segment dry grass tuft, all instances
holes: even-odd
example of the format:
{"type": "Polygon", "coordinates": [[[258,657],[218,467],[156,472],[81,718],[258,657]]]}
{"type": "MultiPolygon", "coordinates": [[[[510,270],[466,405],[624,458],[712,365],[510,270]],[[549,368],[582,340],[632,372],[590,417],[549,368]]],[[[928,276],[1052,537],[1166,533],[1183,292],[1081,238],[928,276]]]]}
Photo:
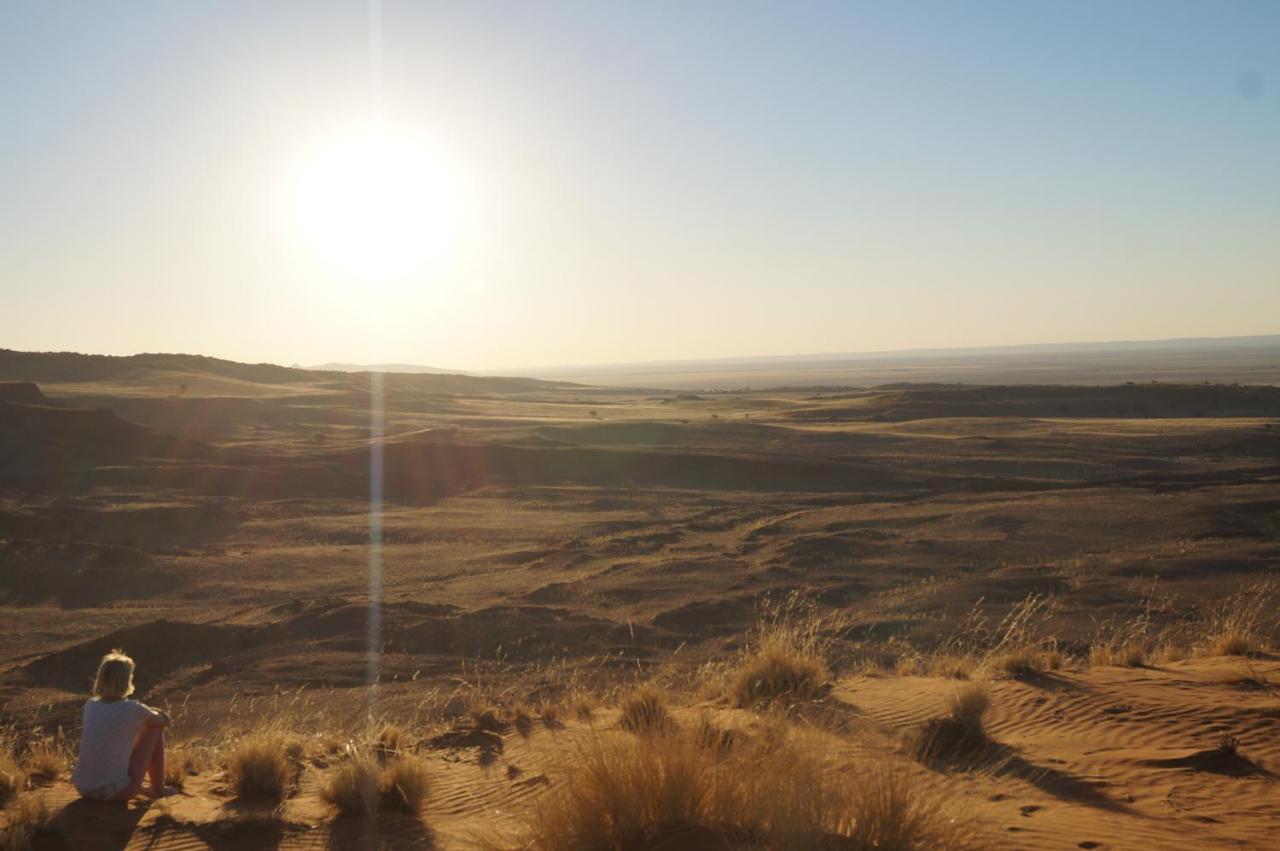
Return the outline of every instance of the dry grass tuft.
{"type": "Polygon", "coordinates": [[[1060,651],[1054,645],[1046,648],[1024,645],[1006,650],[991,660],[992,666],[997,670],[1014,677],[1029,677],[1060,670],[1064,660],[1060,651]]]}
{"type": "Polygon", "coordinates": [[[232,787],[238,796],[246,799],[272,801],[283,800],[290,788],[302,753],[301,743],[279,731],[266,731],[247,735],[234,744],[227,759],[227,770],[232,787]]]}
{"type": "Polygon", "coordinates": [[[380,785],[382,803],[388,810],[416,815],[420,812],[428,797],[430,788],[429,773],[425,762],[419,758],[410,756],[401,756],[383,770],[380,785]]]}
{"type": "Polygon", "coordinates": [[[667,731],[675,725],[667,709],[665,695],[653,686],[644,686],[632,692],[623,699],[620,706],[621,713],[619,722],[624,729],[639,734],[667,731]]]}
{"type": "Polygon", "coordinates": [[[1142,642],[1137,640],[1131,640],[1124,642],[1107,642],[1091,645],[1089,656],[1089,662],[1091,666],[1105,666],[1146,667],[1148,658],[1146,645],[1142,642]]]}
{"type": "Polygon", "coordinates": [[[403,729],[396,724],[386,723],[380,728],[372,746],[373,751],[379,761],[384,762],[400,754],[402,746],[407,744],[408,738],[403,729]]]}
{"type": "Polygon", "coordinates": [[[742,708],[755,707],[777,701],[807,700],[821,696],[829,675],[825,660],[826,647],[821,635],[825,624],[813,609],[792,596],[782,605],[765,605],[747,655],[729,680],[728,695],[735,705],[742,708]]]}
{"type": "Polygon", "coordinates": [[[176,787],[180,789],[184,787],[186,779],[190,776],[199,774],[205,767],[203,759],[197,752],[188,747],[178,747],[171,750],[166,757],[165,785],[176,787]]]}
{"type": "Polygon", "coordinates": [[[377,810],[381,781],[381,767],[375,758],[363,754],[353,753],[350,759],[342,763],[331,772],[321,791],[322,799],[333,805],[344,815],[372,814],[377,810]]]}
{"type": "Polygon", "coordinates": [[[980,847],[967,827],[953,818],[941,802],[927,798],[913,776],[869,766],[836,778],[822,760],[820,746],[761,748],[753,740],[728,749],[706,748],[695,735],[666,734],[642,740],[603,733],[594,744],[550,772],[557,776],[549,791],[527,812],[520,847],[538,851],[574,849],[686,847],[708,848],[751,847],[817,851],[821,849],[955,849],[980,847]]]}
{"type": "Polygon", "coordinates": [[[35,741],[29,745],[22,761],[28,781],[43,784],[54,782],[68,769],[68,754],[60,729],[54,737],[47,736],[35,741]]]}
{"type": "Polygon", "coordinates": [[[977,680],[955,690],[950,701],[950,718],[970,730],[980,734],[984,732],[983,721],[986,712],[990,706],[990,686],[985,681],[977,680]]]}
{"type": "Polygon", "coordinates": [[[557,729],[563,726],[560,717],[560,709],[556,704],[548,703],[543,703],[539,709],[539,716],[545,727],[552,729],[557,729]]]}
{"type": "Polygon", "coordinates": [[[17,802],[4,812],[4,819],[0,826],[0,851],[25,851],[33,846],[35,838],[40,834],[52,831],[55,814],[42,799],[31,795],[23,795],[18,798],[17,802]]]}
{"type": "Polygon", "coordinates": [[[15,756],[15,745],[12,739],[8,734],[0,733],[0,807],[23,788],[25,778],[15,756]]]}
{"type": "Polygon", "coordinates": [[[383,766],[376,757],[353,751],[349,758],[331,772],[321,791],[322,799],[335,806],[342,815],[374,815],[381,809],[416,815],[420,812],[429,794],[429,773],[425,762],[418,757],[404,755],[395,758],[383,766]]]}
{"type": "Polygon", "coordinates": [[[1212,655],[1227,656],[1246,656],[1254,649],[1254,643],[1251,635],[1242,630],[1232,629],[1219,634],[1212,639],[1210,647],[1212,655]]]}
{"type": "Polygon", "coordinates": [[[918,758],[929,760],[941,760],[973,757],[991,744],[984,727],[984,716],[990,705],[990,685],[984,680],[975,680],[957,689],[947,700],[947,714],[931,719],[920,728],[911,742],[911,749],[918,758]]]}
{"type": "Polygon", "coordinates": [[[593,720],[596,707],[596,702],[594,698],[583,693],[580,693],[575,696],[571,705],[571,712],[574,718],[583,723],[588,723],[593,720]]]}
{"type": "Polygon", "coordinates": [[[534,719],[532,713],[524,704],[518,704],[512,711],[511,718],[511,722],[519,735],[526,738],[532,733],[534,726],[534,719]]]}
{"type": "Polygon", "coordinates": [[[507,726],[497,709],[488,706],[473,708],[470,712],[473,730],[499,734],[503,733],[507,726]]]}
{"type": "Polygon", "coordinates": [[[1277,587],[1276,580],[1265,580],[1244,586],[1209,615],[1204,648],[1209,655],[1226,656],[1244,656],[1265,649],[1273,637],[1276,622],[1272,614],[1275,610],[1277,587]],[[1270,634],[1265,630],[1270,625],[1270,634]]]}

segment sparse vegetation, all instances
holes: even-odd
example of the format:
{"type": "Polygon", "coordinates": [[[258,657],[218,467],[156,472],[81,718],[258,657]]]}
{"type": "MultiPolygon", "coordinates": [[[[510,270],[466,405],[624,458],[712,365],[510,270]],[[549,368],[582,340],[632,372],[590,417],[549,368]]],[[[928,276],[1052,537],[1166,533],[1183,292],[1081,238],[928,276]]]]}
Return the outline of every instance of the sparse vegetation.
{"type": "Polygon", "coordinates": [[[666,696],[657,688],[650,685],[638,688],[626,695],[620,703],[620,715],[619,722],[623,729],[640,734],[644,734],[668,730],[674,723],[667,709],[666,696]]]}
{"type": "Polygon", "coordinates": [[[24,777],[15,755],[15,743],[10,733],[0,730],[0,807],[5,804],[20,791],[24,783],[24,777]]]}
{"type": "Polygon", "coordinates": [[[562,851],[568,849],[663,847],[665,843],[678,843],[680,847],[761,847],[795,849],[955,849],[976,847],[965,824],[941,802],[927,796],[911,775],[883,767],[860,767],[839,776],[832,775],[812,745],[763,748],[748,742],[731,748],[709,748],[697,737],[683,734],[661,735],[643,741],[603,735],[581,758],[559,767],[551,790],[528,809],[520,846],[535,851],[562,851]]]}
{"type": "Polygon", "coordinates": [[[383,764],[375,757],[353,750],[344,761],[331,771],[322,789],[322,797],[344,815],[376,814],[380,809],[418,815],[428,796],[430,785],[428,768],[420,758],[410,755],[401,755],[383,764]]]}
{"type": "Polygon", "coordinates": [[[490,706],[476,706],[471,709],[470,714],[473,730],[497,734],[501,734],[509,726],[503,720],[498,709],[490,706]]]}
{"type": "Polygon", "coordinates": [[[1147,663],[1148,654],[1146,646],[1143,642],[1136,640],[1131,640],[1121,643],[1107,642],[1091,645],[1088,663],[1095,666],[1113,666],[1144,667],[1147,663]]]}
{"type": "Polygon", "coordinates": [[[928,760],[943,760],[976,756],[989,743],[984,724],[984,716],[990,705],[990,684],[981,680],[975,680],[956,688],[949,697],[946,706],[946,714],[929,720],[917,731],[909,745],[917,757],[928,760]]]}
{"type": "Polygon", "coordinates": [[[23,759],[26,776],[31,781],[37,783],[49,783],[58,779],[67,770],[68,758],[65,746],[60,735],[42,737],[30,745],[23,759]]]}
{"type": "Polygon", "coordinates": [[[280,731],[265,731],[246,735],[234,743],[227,758],[227,771],[232,787],[237,795],[249,800],[281,801],[291,788],[301,750],[300,742],[280,731]]]}
{"type": "Polygon", "coordinates": [[[357,815],[376,812],[381,788],[381,767],[376,759],[359,753],[353,753],[331,771],[322,790],[322,799],[335,806],[343,815],[357,815]]]}
{"type": "Polygon", "coordinates": [[[1276,621],[1273,615],[1277,601],[1277,582],[1273,580],[1264,580],[1247,586],[1228,598],[1211,612],[1208,618],[1204,648],[1209,655],[1226,656],[1245,656],[1270,644],[1276,628],[1276,621]]]}
{"type": "Polygon", "coordinates": [[[43,799],[29,794],[18,796],[17,801],[4,812],[0,824],[0,851],[25,851],[32,847],[33,842],[38,835],[50,831],[53,824],[54,814],[43,799]]]}
{"type": "Polygon", "coordinates": [[[793,596],[781,604],[765,604],[747,653],[730,679],[728,690],[731,699],[738,707],[752,707],[776,701],[795,701],[815,698],[820,695],[829,675],[825,660],[825,644],[822,637],[823,621],[811,607],[793,596]]]}
{"type": "Polygon", "coordinates": [[[428,796],[430,788],[429,774],[426,764],[419,758],[412,756],[403,756],[393,761],[383,771],[381,781],[381,800],[387,809],[398,812],[416,814],[420,812],[428,796]]]}

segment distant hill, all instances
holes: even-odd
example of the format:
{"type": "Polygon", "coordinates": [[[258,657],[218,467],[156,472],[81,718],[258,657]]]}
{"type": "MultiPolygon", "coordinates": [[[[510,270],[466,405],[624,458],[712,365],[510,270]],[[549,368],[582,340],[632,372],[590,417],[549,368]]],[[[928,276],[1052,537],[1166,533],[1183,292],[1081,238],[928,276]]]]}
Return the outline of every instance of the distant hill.
{"type": "MultiPolygon", "coordinates": [[[[200,355],[157,353],[117,356],[59,352],[28,352],[0,349],[0,382],[20,382],[113,385],[104,395],[114,395],[120,387],[166,388],[165,393],[189,396],[248,396],[279,395],[281,386],[291,386],[287,393],[308,392],[312,389],[367,391],[370,379],[366,373],[288,367],[269,363],[248,364],[200,355]]],[[[520,393],[577,386],[569,382],[498,376],[482,377],[448,373],[391,373],[386,380],[387,389],[454,394],[481,393],[520,393]]]]}
{"type": "Polygon", "coordinates": [[[320,371],[355,372],[372,372],[418,374],[439,374],[468,375],[465,371],[445,369],[430,366],[398,363],[370,364],[357,364],[338,362],[332,362],[304,369],[320,371]]]}

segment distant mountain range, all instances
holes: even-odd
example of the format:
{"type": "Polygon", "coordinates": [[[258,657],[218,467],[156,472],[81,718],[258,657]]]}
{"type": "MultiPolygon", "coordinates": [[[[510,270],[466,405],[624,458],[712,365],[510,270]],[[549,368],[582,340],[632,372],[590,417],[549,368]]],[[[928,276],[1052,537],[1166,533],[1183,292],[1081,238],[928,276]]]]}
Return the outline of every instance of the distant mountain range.
{"type": "Polygon", "coordinates": [[[362,372],[402,373],[417,374],[438,374],[467,375],[470,374],[461,370],[445,369],[423,365],[396,363],[372,364],[358,364],[338,362],[332,362],[319,365],[305,367],[295,364],[295,368],[317,371],[362,372]]]}

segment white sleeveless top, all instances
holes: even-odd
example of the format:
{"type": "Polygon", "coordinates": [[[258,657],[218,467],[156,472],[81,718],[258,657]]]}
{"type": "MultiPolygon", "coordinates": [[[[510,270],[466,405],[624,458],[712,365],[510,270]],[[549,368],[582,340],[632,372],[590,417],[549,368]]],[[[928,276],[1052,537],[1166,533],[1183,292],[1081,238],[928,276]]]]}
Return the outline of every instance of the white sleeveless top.
{"type": "Polygon", "coordinates": [[[72,783],[83,792],[119,784],[122,789],[130,781],[129,764],[134,744],[144,722],[155,714],[152,710],[136,700],[103,701],[95,697],[86,702],[83,713],[83,729],[78,760],[72,775],[72,783]]]}

